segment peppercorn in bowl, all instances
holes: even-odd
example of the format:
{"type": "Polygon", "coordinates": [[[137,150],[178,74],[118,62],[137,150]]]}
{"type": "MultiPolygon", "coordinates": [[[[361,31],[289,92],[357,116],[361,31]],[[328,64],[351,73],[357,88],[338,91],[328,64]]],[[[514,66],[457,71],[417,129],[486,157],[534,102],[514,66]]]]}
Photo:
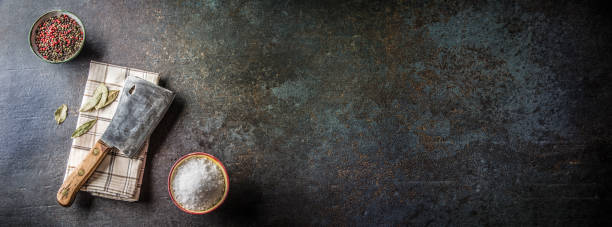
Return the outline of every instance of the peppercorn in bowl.
{"type": "Polygon", "coordinates": [[[85,30],[82,22],[77,16],[70,12],[62,10],[58,10],[48,12],[39,17],[32,26],[29,35],[29,42],[32,52],[42,60],[49,63],[62,63],[67,62],[75,58],[83,48],[85,40],[85,30]]]}

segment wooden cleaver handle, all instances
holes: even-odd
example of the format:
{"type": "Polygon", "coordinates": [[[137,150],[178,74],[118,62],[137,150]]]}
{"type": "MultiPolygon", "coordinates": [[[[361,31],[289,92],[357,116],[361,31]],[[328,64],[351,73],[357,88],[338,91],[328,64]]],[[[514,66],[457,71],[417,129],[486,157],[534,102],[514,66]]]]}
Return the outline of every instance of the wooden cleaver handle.
{"type": "Polygon", "coordinates": [[[100,140],[98,140],[78,167],[70,173],[61,186],[57,194],[57,200],[59,204],[66,207],[70,206],[80,188],[88,179],[94,172],[98,166],[107,154],[110,149],[110,147],[105,144],[100,140]]]}

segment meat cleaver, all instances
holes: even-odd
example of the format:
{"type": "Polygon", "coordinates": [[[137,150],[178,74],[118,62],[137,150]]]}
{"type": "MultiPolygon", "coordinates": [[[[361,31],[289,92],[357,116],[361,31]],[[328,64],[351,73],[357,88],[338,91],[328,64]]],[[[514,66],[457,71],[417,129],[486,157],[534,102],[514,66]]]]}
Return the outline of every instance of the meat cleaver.
{"type": "Polygon", "coordinates": [[[127,156],[132,157],[138,154],[143,144],[156,127],[164,115],[174,98],[173,92],[142,79],[130,75],[125,81],[124,86],[121,92],[119,104],[115,113],[108,127],[100,139],[95,144],[80,164],[64,181],[57,194],[57,200],[60,205],[65,206],[70,206],[80,188],[94,172],[98,166],[110,150],[115,148],[122,152],[127,156]]]}

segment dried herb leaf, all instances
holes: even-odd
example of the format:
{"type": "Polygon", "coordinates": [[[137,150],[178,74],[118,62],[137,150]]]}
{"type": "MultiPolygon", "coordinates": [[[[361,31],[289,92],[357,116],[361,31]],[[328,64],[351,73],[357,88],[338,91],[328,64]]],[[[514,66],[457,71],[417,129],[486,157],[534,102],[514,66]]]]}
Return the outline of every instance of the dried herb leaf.
{"type": "Polygon", "coordinates": [[[120,90],[110,90],[108,96],[108,97],[105,104],[104,105],[103,104],[101,108],[103,108],[109,105],[118,97],[119,91],[120,90]]]}
{"type": "Polygon", "coordinates": [[[108,90],[104,84],[100,84],[96,89],[94,92],[93,97],[88,100],[81,108],[79,111],[84,112],[86,112],[92,110],[100,101],[104,92],[105,89],[107,94],[108,92],[108,90]]]}
{"type": "Polygon", "coordinates": [[[57,123],[57,124],[61,124],[66,118],[67,114],[67,109],[68,109],[66,104],[63,104],[55,111],[54,116],[57,123]]]}
{"type": "Polygon", "coordinates": [[[87,132],[94,126],[97,121],[97,119],[96,119],[86,122],[77,128],[74,132],[71,137],[74,138],[81,136],[87,132]]]}
{"type": "Polygon", "coordinates": [[[99,101],[101,97],[102,93],[94,93],[94,96],[89,99],[88,100],[81,108],[79,111],[82,112],[86,112],[92,110],[99,101]]]}
{"type": "Polygon", "coordinates": [[[100,89],[102,91],[102,95],[101,98],[95,107],[96,110],[101,108],[104,107],[105,104],[107,100],[108,94],[109,96],[109,91],[107,87],[103,84],[100,84],[96,90],[100,89]],[[100,88],[101,87],[103,88],[100,88]]]}

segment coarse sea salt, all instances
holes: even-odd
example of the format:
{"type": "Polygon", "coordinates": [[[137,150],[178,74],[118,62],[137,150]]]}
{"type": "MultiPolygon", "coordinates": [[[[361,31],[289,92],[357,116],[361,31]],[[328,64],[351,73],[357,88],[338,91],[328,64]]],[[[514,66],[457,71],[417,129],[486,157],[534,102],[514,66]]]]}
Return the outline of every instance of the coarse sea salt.
{"type": "Polygon", "coordinates": [[[225,184],[223,172],[217,164],[207,158],[194,157],[186,160],[175,170],[175,174],[171,183],[173,192],[174,199],[184,208],[189,210],[200,211],[208,209],[217,204],[223,197],[225,190],[225,184]]]}

